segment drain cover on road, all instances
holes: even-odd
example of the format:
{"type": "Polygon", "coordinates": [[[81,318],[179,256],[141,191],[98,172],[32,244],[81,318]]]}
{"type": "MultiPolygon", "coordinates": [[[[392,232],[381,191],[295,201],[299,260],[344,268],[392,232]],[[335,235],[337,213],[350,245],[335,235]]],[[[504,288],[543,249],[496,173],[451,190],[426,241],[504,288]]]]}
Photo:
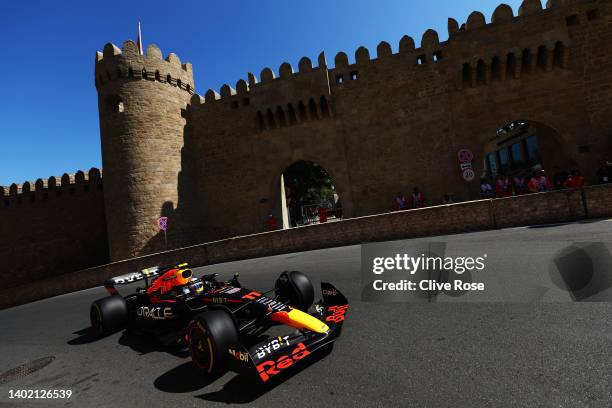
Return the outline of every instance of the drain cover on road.
{"type": "Polygon", "coordinates": [[[52,362],[56,358],[53,356],[49,356],[30,361],[13,368],[6,371],[0,375],[0,384],[4,384],[14,380],[22,378],[27,376],[43,368],[52,362]]]}

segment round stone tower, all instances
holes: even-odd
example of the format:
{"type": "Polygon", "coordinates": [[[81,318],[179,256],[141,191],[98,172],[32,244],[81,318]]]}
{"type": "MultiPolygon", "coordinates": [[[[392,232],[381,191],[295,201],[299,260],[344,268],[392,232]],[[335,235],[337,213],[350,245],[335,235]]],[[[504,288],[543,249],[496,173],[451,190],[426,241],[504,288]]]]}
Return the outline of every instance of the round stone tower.
{"type": "Polygon", "coordinates": [[[171,53],[164,61],[160,49],[154,45],[148,46],[146,55],[140,55],[136,43],[127,40],[121,49],[110,43],[105,46],[102,53],[96,52],[95,82],[98,93],[105,208],[111,262],[165,249],[165,240],[158,227],[157,220],[161,215],[169,217],[168,241],[170,247],[180,244],[172,217],[178,204],[179,186],[178,180],[181,169],[181,150],[183,146],[185,122],[184,113],[194,89],[192,67],[190,63],[182,64],[177,56],[171,53]]]}

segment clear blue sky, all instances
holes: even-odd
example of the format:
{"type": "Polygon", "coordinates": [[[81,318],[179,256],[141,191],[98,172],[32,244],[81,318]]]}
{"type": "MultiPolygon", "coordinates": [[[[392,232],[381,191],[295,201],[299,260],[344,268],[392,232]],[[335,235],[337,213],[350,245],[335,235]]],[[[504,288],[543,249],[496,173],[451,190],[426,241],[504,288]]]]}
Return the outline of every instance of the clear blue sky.
{"type": "MultiPolygon", "coordinates": [[[[0,37],[3,41],[0,96],[0,186],[101,166],[97,101],[93,77],[95,51],[110,41],[121,47],[123,40],[136,38],[137,20],[142,22],[144,44],[157,43],[165,54],[175,52],[183,62],[193,62],[197,93],[204,94],[209,87],[218,90],[225,82],[233,86],[250,71],[258,76],[262,68],[269,66],[277,73],[281,62],[288,61],[296,68],[300,57],[307,56],[315,61],[319,51],[325,51],[330,65],[337,51],[345,51],[352,62],[356,48],[364,44],[375,55],[375,47],[382,40],[388,41],[396,53],[399,40],[404,34],[412,35],[418,47],[423,32],[430,27],[438,31],[441,40],[447,39],[447,17],[453,17],[461,24],[474,9],[483,12],[488,22],[498,2],[489,0],[412,0],[256,1],[147,1],[143,2],[35,1],[9,0],[3,3],[0,18],[0,37]]],[[[520,0],[506,1],[517,15],[520,0]]]]}

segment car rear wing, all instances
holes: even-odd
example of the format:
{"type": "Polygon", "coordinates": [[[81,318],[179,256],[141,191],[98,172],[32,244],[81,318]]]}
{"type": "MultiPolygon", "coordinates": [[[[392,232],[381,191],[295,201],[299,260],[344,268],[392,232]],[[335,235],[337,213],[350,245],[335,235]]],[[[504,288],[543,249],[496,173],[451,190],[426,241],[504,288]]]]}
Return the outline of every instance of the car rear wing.
{"type": "MultiPolygon", "coordinates": [[[[132,272],[115,277],[110,278],[105,281],[104,285],[108,292],[112,295],[118,294],[115,285],[124,285],[144,280],[148,288],[149,284],[149,279],[157,277],[170,268],[161,266],[153,266],[141,270],[141,271],[132,272]]],[[[187,266],[187,262],[176,266],[180,268],[187,266]]]]}

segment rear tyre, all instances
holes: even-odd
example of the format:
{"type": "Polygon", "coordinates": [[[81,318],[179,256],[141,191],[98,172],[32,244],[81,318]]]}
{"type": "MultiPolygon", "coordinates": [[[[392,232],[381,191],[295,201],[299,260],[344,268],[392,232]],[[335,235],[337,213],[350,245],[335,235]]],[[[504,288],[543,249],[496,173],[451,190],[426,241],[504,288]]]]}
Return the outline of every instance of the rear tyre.
{"type": "Polygon", "coordinates": [[[108,335],[123,329],[126,327],[128,317],[126,301],[120,295],[113,295],[94,301],[90,308],[90,316],[91,326],[95,331],[97,335],[102,336],[108,335]]]}
{"type": "Polygon", "coordinates": [[[188,344],[193,363],[203,373],[211,376],[223,374],[228,371],[228,350],[238,343],[238,331],[232,318],[226,310],[210,310],[201,313],[195,316],[188,326],[187,331],[188,344]]]}
{"type": "Polygon", "coordinates": [[[284,271],[278,278],[275,285],[275,293],[282,300],[289,303],[291,306],[306,312],[314,300],[314,288],[309,278],[304,274],[298,271],[284,271]]]}

